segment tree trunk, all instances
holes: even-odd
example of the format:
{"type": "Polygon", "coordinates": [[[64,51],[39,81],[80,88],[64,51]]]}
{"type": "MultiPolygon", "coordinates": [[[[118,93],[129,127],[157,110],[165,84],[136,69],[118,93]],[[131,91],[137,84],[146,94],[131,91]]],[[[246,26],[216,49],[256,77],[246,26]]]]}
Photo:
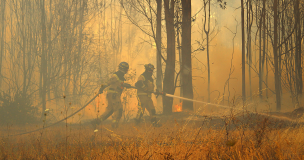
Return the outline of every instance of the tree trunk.
{"type": "Polygon", "coordinates": [[[280,84],[279,79],[280,81],[279,74],[279,66],[278,61],[279,63],[278,56],[278,22],[278,15],[277,11],[278,7],[278,0],[274,0],[274,34],[274,39],[273,50],[274,58],[275,76],[275,82],[276,100],[276,107],[277,111],[280,111],[281,109],[281,96],[280,98],[281,93],[280,88],[280,84]]]}
{"type": "MultiPolygon", "coordinates": [[[[252,100],[252,85],[251,80],[252,78],[251,73],[252,61],[251,44],[251,30],[253,19],[253,17],[251,20],[251,13],[252,15],[251,9],[252,7],[251,0],[248,0],[247,3],[247,51],[248,67],[249,65],[248,70],[249,79],[248,77],[249,83],[249,92],[250,100],[252,100]]],[[[256,14],[257,16],[257,13],[256,14]]]]}
{"type": "Polygon", "coordinates": [[[210,66],[209,49],[209,41],[210,25],[210,0],[206,1],[204,0],[204,14],[205,16],[204,21],[204,31],[206,35],[206,41],[207,45],[206,43],[207,51],[207,62],[208,78],[208,86],[207,90],[208,94],[208,102],[210,102],[210,73],[211,75],[210,70],[210,66]],[[208,2],[208,21],[207,18],[207,4],[208,2]],[[208,25],[208,27],[205,26],[208,25]]]}
{"type": "Polygon", "coordinates": [[[241,17],[242,33],[242,98],[244,103],[246,100],[245,85],[245,39],[244,24],[244,4],[243,0],[241,0],[241,17]]]}
{"type": "MultiPolygon", "coordinates": [[[[175,65],[175,61],[176,57],[175,52],[175,38],[174,17],[174,5],[175,1],[174,0],[166,0],[164,1],[165,15],[166,24],[167,36],[167,55],[165,72],[163,85],[164,84],[163,90],[165,93],[174,94],[174,85],[175,65]],[[169,1],[170,1],[170,5],[169,6],[169,1]]],[[[164,114],[168,114],[172,113],[172,110],[173,98],[169,97],[163,97],[163,112],[164,114]]]]}
{"type": "Polygon", "coordinates": [[[301,24],[300,17],[299,0],[295,0],[294,10],[295,24],[295,35],[296,39],[295,44],[295,62],[296,80],[296,88],[297,96],[301,95],[302,93],[303,88],[302,79],[302,75],[301,58],[301,42],[302,38],[301,37],[301,24]]]}
{"type": "MultiPolygon", "coordinates": [[[[264,8],[263,9],[262,7],[262,11],[259,22],[259,97],[261,101],[262,99],[262,90],[263,84],[262,86],[263,80],[263,69],[262,65],[263,61],[262,48],[262,30],[263,20],[264,8]]],[[[263,3],[263,7],[264,7],[264,2],[263,3]]]]}
{"type": "MultiPolygon", "coordinates": [[[[182,21],[182,62],[181,73],[180,73],[183,78],[182,79],[182,86],[183,96],[190,99],[193,99],[193,95],[192,76],[192,71],[191,50],[191,0],[183,0],[182,3],[182,12],[183,16],[182,21]]],[[[193,111],[193,102],[189,101],[184,101],[183,108],[184,109],[193,111]]]]}
{"type": "Polygon", "coordinates": [[[260,92],[259,90],[260,95],[260,99],[262,99],[263,98],[262,93],[262,84],[264,80],[263,81],[264,77],[263,78],[264,74],[264,69],[266,57],[266,0],[263,0],[262,17],[262,26],[261,26],[263,29],[263,52],[261,68],[262,66],[262,72],[260,76],[259,86],[260,92]]]}
{"type": "MultiPolygon", "coordinates": [[[[157,51],[156,56],[156,68],[157,72],[156,79],[156,86],[157,90],[162,91],[162,72],[161,55],[161,24],[162,6],[162,0],[156,0],[157,4],[157,19],[156,36],[156,47],[157,51]]],[[[161,103],[161,97],[160,95],[157,99],[158,105],[162,104],[161,103]]]]}
{"type": "MultiPolygon", "coordinates": [[[[52,16],[52,12],[49,13],[50,19],[48,26],[48,32],[49,30],[48,35],[48,57],[47,59],[49,60],[47,68],[48,69],[48,73],[49,77],[51,74],[53,77],[52,72],[52,65],[51,61],[52,55],[52,20],[53,22],[52,16]]],[[[46,90],[47,90],[48,99],[51,99],[51,83],[48,83],[50,82],[48,78],[48,82],[47,86],[46,90]]],[[[50,0],[49,3],[49,10],[52,11],[52,0],[50,0]]]]}
{"type": "Polygon", "coordinates": [[[41,64],[40,81],[40,94],[42,101],[42,117],[45,115],[43,114],[46,108],[46,94],[47,70],[47,60],[46,43],[46,26],[45,21],[46,17],[45,12],[45,0],[41,0],[41,5],[40,3],[41,11],[41,46],[41,64]]]}
{"type": "Polygon", "coordinates": [[[5,16],[6,0],[2,0],[1,3],[1,37],[0,41],[1,39],[0,46],[0,77],[1,75],[0,80],[0,90],[3,90],[2,85],[2,61],[4,53],[4,44],[5,38],[4,34],[5,28],[6,27],[5,24],[6,24],[5,21],[5,16]]]}
{"type": "MultiPolygon", "coordinates": [[[[183,97],[183,76],[181,72],[182,72],[182,65],[183,61],[182,54],[182,34],[182,16],[183,14],[179,12],[182,12],[182,2],[178,1],[177,0],[176,7],[176,32],[177,48],[179,57],[179,61],[180,69],[178,77],[179,79],[180,93],[180,97],[183,97]]],[[[179,99],[180,103],[183,103],[183,100],[179,99]]],[[[177,82],[174,83],[177,84],[177,82]]],[[[176,84],[175,87],[177,87],[176,84]]]]}
{"type": "MultiPolygon", "coordinates": [[[[267,100],[268,98],[268,72],[269,74],[268,69],[269,62],[268,59],[268,54],[269,50],[268,45],[269,47],[269,42],[268,40],[269,36],[264,37],[266,38],[266,46],[265,50],[266,54],[265,53],[266,59],[265,63],[266,67],[265,66],[266,70],[265,81],[267,87],[265,92],[266,98],[267,100]]],[[[267,24],[266,25],[265,30],[269,28],[269,21],[270,21],[267,15],[267,18],[264,18],[267,20],[267,24]]]]}

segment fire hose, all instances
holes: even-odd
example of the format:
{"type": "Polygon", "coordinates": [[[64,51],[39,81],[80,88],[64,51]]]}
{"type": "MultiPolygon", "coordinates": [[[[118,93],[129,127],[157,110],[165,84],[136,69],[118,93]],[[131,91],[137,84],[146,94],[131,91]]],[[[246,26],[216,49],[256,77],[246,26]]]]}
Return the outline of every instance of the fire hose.
{"type": "MultiPolygon", "coordinates": [[[[15,136],[27,134],[42,130],[50,127],[60,123],[61,122],[68,119],[69,118],[73,116],[82,110],[90,104],[99,94],[96,94],[94,97],[79,109],[70,115],[56,122],[41,128],[38,128],[38,129],[26,132],[13,135],[8,135],[11,136],[15,136]]],[[[160,95],[169,97],[173,98],[177,98],[183,100],[195,102],[204,104],[209,105],[211,105],[219,107],[231,109],[235,109],[235,108],[228,106],[218,104],[210,103],[205,102],[196,100],[183,97],[177,96],[170,94],[162,92],[157,92],[159,91],[154,92],[150,92],[146,91],[148,93],[153,93],[157,96],[160,95]]],[[[247,112],[249,112],[261,115],[275,118],[279,119],[283,119],[288,121],[295,122],[295,121],[286,117],[286,118],[281,117],[273,115],[266,114],[264,113],[260,113],[249,111],[247,112]]],[[[138,89],[138,88],[131,86],[127,87],[130,88],[138,89]]],[[[244,110],[242,109],[236,109],[242,111],[244,110]]]]}
{"type": "MultiPolygon", "coordinates": [[[[224,108],[231,109],[235,109],[240,111],[244,111],[244,109],[233,108],[233,107],[222,105],[218,104],[210,103],[205,102],[196,100],[183,97],[177,96],[171,94],[165,93],[161,94],[161,95],[165,96],[179,99],[189,101],[200,103],[208,105],[211,105],[224,108]]],[[[288,121],[293,122],[298,122],[296,121],[286,117],[282,117],[273,115],[270,115],[265,113],[261,113],[245,110],[248,112],[261,115],[264,116],[270,117],[274,118],[288,121]]]]}
{"type": "Polygon", "coordinates": [[[12,135],[8,135],[11,136],[15,136],[27,134],[42,130],[50,127],[60,123],[61,122],[68,119],[69,118],[73,116],[82,110],[90,104],[99,94],[96,94],[95,96],[82,107],[70,115],[56,122],[41,128],[39,128],[35,130],[30,131],[18,134],[12,135]]]}

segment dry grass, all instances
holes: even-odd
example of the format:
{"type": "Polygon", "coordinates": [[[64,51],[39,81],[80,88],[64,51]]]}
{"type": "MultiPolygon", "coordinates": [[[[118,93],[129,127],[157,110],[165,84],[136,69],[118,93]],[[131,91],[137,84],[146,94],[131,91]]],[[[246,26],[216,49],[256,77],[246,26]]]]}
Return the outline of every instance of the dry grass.
{"type": "Polygon", "coordinates": [[[219,128],[215,128],[206,120],[187,123],[184,121],[166,121],[161,128],[153,128],[150,123],[145,123],[135,127],[133,123],[124,123],[120,125],[120,128],[112,130],[109,124],[100,125],[97,132],[94,132],[94,128],[90,125],[78,124],[79,125],[58,126],[22,136],[7,136],[9,135],[31,130],[37,128],[37,126],[5,126],[1,128],[0,151],[0,159],[103,159],[303,159],[304,149],[304,128],[300,127],[294,128],[283,128],[279,129],[269,128],[265,120],[258,121],[256,127],[247,127],[242,124],[235,127],[231,127],[233,118],[226,119],[224,125],[219,128]]]}

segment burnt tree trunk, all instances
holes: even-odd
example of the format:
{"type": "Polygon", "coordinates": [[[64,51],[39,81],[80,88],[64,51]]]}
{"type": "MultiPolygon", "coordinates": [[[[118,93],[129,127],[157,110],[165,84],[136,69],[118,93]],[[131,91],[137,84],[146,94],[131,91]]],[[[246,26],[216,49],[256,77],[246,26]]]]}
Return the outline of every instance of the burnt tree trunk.
{"type": "Polygon", "coordinates": [[[302,94],[303,85],[302,82],[302,75],[301,58],[301,39],[302,41],[301,34],[301,28],[300,17],[299,0],[295,0],[294,10],[295,24],[295,35],[296,39],[295,46],[295,63],[296,81],[296,90],[297,96],[302,94]]]}
{"type": "MultiPolygon", "coordinates": [[[[182,61],[181,73],[183,78],[182,79],[182,86],[183,96],[190,99],[193,99],[192,77],[192,71],[191,50],[191,0],[183,0],[182,3],[182,12],[183,16],[182,21],[182,61]]],[[[183,108],[184,109],[189,110],[193,110],[193,102],[189,101],[184,101],[183,108]]]]}
{"type": "Polygon", "coordinates": [[[46,43],[46,26],[45,21],[46,17],[45,12],[45,0],[41,0],[41,5],[40,3],[41,11],[41,46],[41,62],[40,79],[40,94],[42,102],[42,117],[45,115],[43,114],[46,108],[46,96],[47,70],[47,60],[46,43]]]}
{"type": "Polygon", "coordinates": [[[274,37],[273,50],[274,58],[275,76],[275,83],[276,101],[276,107],[277,111],[280,111],[281,109],[281,99],[280,82],[279,71],[278,48],[278,14],[278,0],[274,0],[273,11],[274,9],[274,37]]]}
{"type": "Polygon", "coordinates": [[[208,102],[210,102],[210,73],[211,75],[210,70],[210,66],[209,49],[209,43],[210,27],[210,0],[208,0],[206,3],[205,0],[204,1],[204,16],[205,14],[204,23],[204,31],[206,35],[206,41],[207,45],[206,43],[207,53],[207,62],[208,78],[208,86],[207,90],[208,94],[208,102]],[[208,21],[207,18],[207,4],[208,6],[208,21]],[[205,26],[207,25],[208,27],[205,26]]]}
{"type": "Polygon", "coordinates": [[[4,53],[4,45],[5,37],[4,35],[5,31],[4,33],[5,29],[5,8],[6,0],[2,0],[1,3],[1,35],[0,50],[0,77],[1,75],[0,80],[0,89],[3,90],[2,87],[2,61],[4,53]]]}
{"type": "Polygon", "coordinates": [[[244,4],[243,0],[241,0],[241,16],[242,38],[242,98],[244,103],[246,100],[245,85],[245,39],[244,24],[244,4]]]}
{"type": "MultiPolygon", "coordinates": [[[[175,65],[175,61],[176,57],[175,52],[175,38],[174,17],[174,6],[175,1],[173,0],[166,0],[164,1],[165,15],[166,24],[167,36],[167,53],[166,66],[165,71],[163,84],[164,84],[163,90],[165,93],[174,94],[174,85],[175,65]]],[[[172,110],[173,98],[164,96],[163,99],[163,112],[164,114],[168,114],[172,113],[172,110]]]]}
{"type": "MultiPolygon", "coordinates": [[[[156,61],[157,61],[156,64],[157,64],[156,69],[157,70],[156,77],[156,86],[157,90],[162,91],[162,72],[161,55],[161,24],[162,0],[156,0],[157,4],[157,19],[156,36],[156,50],[157,48],[156,61]]],[[[161,101],[161,96],[159,96],[157,101],[159,105],[161,101]]]]}

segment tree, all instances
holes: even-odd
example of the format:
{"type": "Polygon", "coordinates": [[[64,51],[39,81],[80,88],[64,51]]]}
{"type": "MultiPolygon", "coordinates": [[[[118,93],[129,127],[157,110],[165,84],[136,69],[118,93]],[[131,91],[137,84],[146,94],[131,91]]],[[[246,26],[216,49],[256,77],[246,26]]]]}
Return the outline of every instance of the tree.
{"type": "Polygon", "coordinates": [[[245,39],[244,24],[244,4],[243,0],[241,0],[241,20],[242,36],[242,98],[244,103],[246,100],[245,83],[245,39]]]}
{"type": "MultiPolygon", "coordinates": [[[[182,12],[183,16],[182,21],[182,59],[181,74],[180,72],[182,79],[182,88],[183,96],[190,99],[193,99],[193,95],[192,76],[192,69],[191,52],[192,54],[191,47],[191,0],[182,0],[182,12]]],[[[193,102],[189,101],[184,101],[183,109],[192,110],[193,110],[193,102]]]]}
{"type": "Polygon", "coordinates": [[[295,32],[295,38],[296,36],[295,43],[295,63],[296,81],[296,88],[297,96],[302,94],[303,87],[302,74],[302,68],[301,63],[302,65],[301,54],[301,43],[302,39],[301,28],[301,16],[299,7],[300,5],[299,0],[295,0],[294,7],[295,32]]]}
{"type": "Polygon", "coordinates": [[[275,77],[275,83],[276,101],[276,107],[277,111],[280,111],[281,109],[281,92],[280,88],[279,67],[278,48],[278,13],[278,0],[274,0],[273,10],[274,12],[274,35],[273,42],[274,40],[273,46],[274,64],[275,73],[274,71],[275,77]]]}
{"type": "Polygon", "coordinates": [[[204,0],[204,18],[205,16],[204,21],[204,31],[206,35],[207,57],[207,62],[208,78],[208,90],[207,88],[208,94],[208,102],[210,102],[210,73],[211,75],[210,71],[210,67],[209,50],[209,43],[210,39],[209,41],[210,31],[210,0],[207,0],[207,3],[206,0],[204,0]],[[206,20],[207,18],[207,8],[206,8],[208,5],[208,20],[206,20]],[[205,26],[208,25],[208,27],[205,26]]]}
{"type": "MultiPolygon", "coordinates": [[[[165,93],[174,94],[175,87],[174,86],[175,65],[175,61],[176,57],[175,52],[175,38],[174,17],[174,7],[175,1],[173,0],[164,0],[165,16],[166,23],[167,39],[167,54],[166,65],[165,69],[163,85],[163,90],[165,93]]],[[[173,98],[169,97],[163,97],[163,110],[164,114],[168,114],[172,113],[172,110],[173,98]]]]}
{"type": "MultiPolygon", "coordinates": [[[[46,108],[46,94],[47,78],[47,64],[48,60],[47,57],[47,52],[46,48],[47,44],[46,35],[46,25],[45,18],[46,20],[45,7],[45,0],[41,0],[40,2],[41,16],[41,46],[41,60],[40,81],[40,94],[42,101],[42,110],[43,112],[46,108]]],[[[42,117],[44,116],[42,111],[42,117]]]]}
{"type": "Polygon", "coordinates": [[[0,38],[0,77],[1,75],[0,80],[0,88],[2,91],[2,64],[4,52],[4,44],[5,38],[4,34],[5,28],[6,27],[5,24],[6,24],[5,21],[5,12],[6,4],[6,0],[2,0],[1,3],[1,23],[0,30],[1,28],[0,33],[1,37],[0,38]]]}
{"type": "MultiPolygon", "coordinates": [[[[156,64],[156,86],[157,90],[162,91],[162,71],[161,47],[161,29],[162,5],[162,0],[156,0],[157,4],[157,9],[156,18],[157,16],[156,23],[157,27],[156,28],[156,62],[157,66],[156,64]]],[[[159,97],[158,100],[158,104],[160,104],[161,97],[159,97]]]]}

